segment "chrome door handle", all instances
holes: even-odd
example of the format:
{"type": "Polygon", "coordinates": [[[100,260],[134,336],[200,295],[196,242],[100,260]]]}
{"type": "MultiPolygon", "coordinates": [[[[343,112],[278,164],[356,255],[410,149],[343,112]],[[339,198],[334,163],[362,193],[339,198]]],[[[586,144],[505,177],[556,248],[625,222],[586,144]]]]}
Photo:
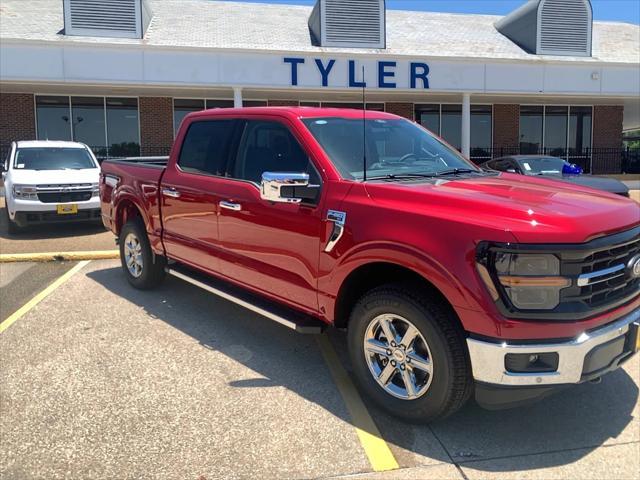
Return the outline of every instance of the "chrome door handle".
{"type": "Polygon", "coordinates": [[[241,211],[242,208],[240,204],[227,201],[220,201],[219,204],[220,208],[225,209],[236,211],[241,211]]]}
{"type": "Polygon", "coordinates": [[[165,196],[175,198],[179,198],[181,194],[180,193],[180,192],[173,188],[163,188],[161,193],[165,196]]]}

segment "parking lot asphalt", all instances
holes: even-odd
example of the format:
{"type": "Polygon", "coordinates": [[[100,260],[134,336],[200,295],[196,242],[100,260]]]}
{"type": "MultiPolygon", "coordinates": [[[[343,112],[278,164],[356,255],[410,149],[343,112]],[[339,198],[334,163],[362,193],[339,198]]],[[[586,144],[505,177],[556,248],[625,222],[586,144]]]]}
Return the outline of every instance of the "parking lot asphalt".
{"type": "Polygon", "coordinates": [[[17,234],[13,235],[8,234],[6,221],[4,196],[0,196],[0,254],[21,253],[54,252],[101,250],[112,250],[116,248],[114,235],[102,226],[95,223],[58,224],[29,227],[17,234]]]}
{"type": "MultiPolygon", "coordinates": [[[[171,277],[159,290],[140,292],[128,286],[117,261],[93,261],[67,281],[0,335],[0,478],[138,478],[215,479],[219,478],[524,479],[637,479],[640,468],[640,410],[638,395],[640,364],[638,356],[597,384],[579,385],[531,406],[505,411],[484,411],[472,403],[449,419],[428,426],[405,424],[383,413],[363,399],[377,427],[401,468],[389,472],[373,472],[338,388],[334,382],[315,337],[300,335],[171,277]]],[[[347,370],[345,337],[341,332],[330,332],[330,342],[347,370]]],[[[1,277],[3,289],[19,280],[34,265],[25,264],[1,277]]],[[[2,303],[9,297],[2,290],[2,303]]]]}
{"type": "Polygon", "coordinates": [[[23,262],[0,264],[0,322],[4,321],[7,317],[24,305],[35,295],[71,268],[75,262],[47,262],[43,263],[23,262]]]}

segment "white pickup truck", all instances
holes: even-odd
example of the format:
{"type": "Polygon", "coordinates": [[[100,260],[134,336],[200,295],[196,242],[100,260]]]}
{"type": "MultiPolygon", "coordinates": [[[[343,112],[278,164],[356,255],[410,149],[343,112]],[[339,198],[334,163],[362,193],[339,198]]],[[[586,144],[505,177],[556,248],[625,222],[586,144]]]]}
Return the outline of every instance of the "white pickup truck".
{"type": "Polygon", "coordinates": [[[99,181],[100,167],[94,155],[86,145],[74,142],[52,141],[21,141],[12,143],[9,153],[2,166],[2,174],[5,190],[5,212],[7,216],[9,232],[15,232],[26,225],[49,223],[81,221],[101,222],[99,191],[99,181]]]}

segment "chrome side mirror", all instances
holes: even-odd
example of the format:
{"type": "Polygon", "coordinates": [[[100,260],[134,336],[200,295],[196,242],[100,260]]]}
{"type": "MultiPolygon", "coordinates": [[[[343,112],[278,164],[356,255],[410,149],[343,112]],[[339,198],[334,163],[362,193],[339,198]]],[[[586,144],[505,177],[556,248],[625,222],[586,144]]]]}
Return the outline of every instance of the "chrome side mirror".
{"type": "Polygon", "coordinates": [[[294,198],[294,187],[305,187],[309,186],[309,174],[305,173],[269,172],[263,172],[262,177],[260,191],[261,198],[268,201],[282,203],[302,203],[302,198],[294,198]]]}

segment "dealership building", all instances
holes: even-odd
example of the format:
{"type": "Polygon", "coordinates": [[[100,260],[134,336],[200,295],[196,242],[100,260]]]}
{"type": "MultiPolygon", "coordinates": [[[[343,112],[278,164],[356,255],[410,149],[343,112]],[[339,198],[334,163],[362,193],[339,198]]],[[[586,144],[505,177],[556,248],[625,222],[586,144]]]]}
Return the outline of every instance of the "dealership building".
{"type": "Polygon", "coordinates": [[[530,0],[506,17],[386,10],[384,0],[318,0],[314,7],[201,0],[3,0],[0,11],[0,146],[4,151],[12,141],[26,139],[73,139],[90,145],[99,156],[167,155],[180,122],[187,113],[203,109],[239,106],[338,106],[361,108],[365,91],[367,109],[383,110],[417,121],[478,162],[505,154],[544,153],[563,157],[595,173],[617,173],[623,170],[629,152],[623,149],[623,131],[640,129],[640,27],[633,24],[593,21],[590,0],[530,0]]]}

